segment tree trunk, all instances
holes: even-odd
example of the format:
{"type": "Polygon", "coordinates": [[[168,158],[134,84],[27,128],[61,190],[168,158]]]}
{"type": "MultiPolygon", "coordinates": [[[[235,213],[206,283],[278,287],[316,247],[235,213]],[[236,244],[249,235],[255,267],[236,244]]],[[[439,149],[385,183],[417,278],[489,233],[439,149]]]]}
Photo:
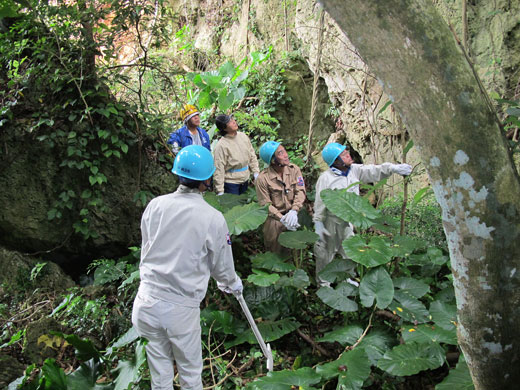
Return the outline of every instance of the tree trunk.
{"type": "Polygon", "coordinates": [[[442,208],[444,228],[448,242],[455,287],[459,320],[458,329],[459,341],[467,359],[476,389],[497,390],[519,388],[520,377],[520,181],[495,114],[488,98],[446,24],[433,6],[431,0],[321,0],[326,10],[348,36],[370,68],[377,76],[402,118],[414,141],[429,175],[437,199],[442,208]]]}

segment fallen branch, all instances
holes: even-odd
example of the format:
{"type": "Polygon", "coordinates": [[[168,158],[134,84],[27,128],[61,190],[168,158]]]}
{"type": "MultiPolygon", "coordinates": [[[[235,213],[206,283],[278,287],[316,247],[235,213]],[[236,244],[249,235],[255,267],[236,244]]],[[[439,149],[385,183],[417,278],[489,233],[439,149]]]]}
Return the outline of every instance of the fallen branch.
{"type": "Polygon", "coordinates": [[[297,333],[308,343],[315,349],[319,351],[321,355],[329,357],[331,355],[324,348],[319,345],[309,336],[304,333],[299,329],[297,329],[297,333]]]}

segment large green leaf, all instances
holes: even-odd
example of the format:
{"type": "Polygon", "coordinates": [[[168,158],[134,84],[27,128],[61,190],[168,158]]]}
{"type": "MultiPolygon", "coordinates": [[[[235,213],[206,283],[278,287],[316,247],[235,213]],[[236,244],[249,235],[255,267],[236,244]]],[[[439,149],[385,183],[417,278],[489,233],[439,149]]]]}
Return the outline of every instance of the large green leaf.
{"type": "Polygon", "coordinates": [[[372,365],[377,365],[377,361],[390,349],[397,344],[395,336],[387,330],[380,329],[376,328],[377,329],[371,329],[368,334],[364,337],[360,343],[357,348],[364,348],[369,358],[372,365]]]}
{"type": "Polygon", "coordinates": [[[397,278],[392,281],[395,287],[415,298],[420,298],[430,291],[430,287],[425,283],[419,280],[413,278],[404,277],[400,278],[397,278]]]}
{"type": "Polygon", "coordinates": [[[409,236],[399,236],[394,236],[392,247],[394,257],[406,257],[412,254],[416,249],[420,249],[425,247],[428,244],[423,240],[409,236]]]}
{"type": "Polygon", "coordinates": [[[322,337],[317,339],[318,342],[339,342],[342,346],[348,345],[352,345],[359,339],[362,334],[364,330],[360,325],[354,325],[350,324],[345,326],[340,327],[330,332],[325,333],[322,337]]]}
{"type": "Polygon", "coordinates": [[[220,89],[226,86],[222,83],[222,76],[209,74],[210,73],[203,73],[202,72],[201,77],[204,82],[205,83],[213,89],[220,89]]]}
{"type": "Polygon", "coordinates": [[[461,354],[457,365],[455,369],[450,369],[448,376],[444,378],[444,380],[435,387],[435,390],[474,390],[474,385],[470,374],[469,369],[463,355],[461,354]]]}
{"type": "Polygon", "coordinates": [[[278,242],[283,246],[288,248],[297,249],[305,249],[308,245],[316,242],[320,238],[316,233],[309,231],[288,231],[280,234],[278,238],[278,242]]]}
{"type": "Polygon", "coordinates": [[[67,390],[112,390],[115,386],[112,384],[103,385],[95,383],[104,373],[103,368],[101,364],[92,359],[87,362],[81,364],[79,368],[67,377],[67,390]]]}
{"type": "Polygon", "coordinates": [[[230,233],[237,235],[258,228],[266,220],[268,213],[268,206],[260,206],[256,203],[250,203],[250,204],[235,206],[224,214],[230,233]]]}
{"type": "Polygon", "coordinates": [[[330,287],[321,287],[317,292],[318,297],[326,304],[334,309],[346,312],[353,312],[358,310],[358,306],[356,302],[347,298],[349,296],[353,296],[358,294],[355,287],[347,283],[341,283],[334,289],[330,287]]]}
{"type": "Polygon", "coordinates": [[[457,345],[457,339],[456,330],[446,330],[436,326],[428,324],[422,324],[417,326],[411,325],[404,325],[402,331],[402,336],[405,342],[430,343],[443,343],[453,345],[457,345]]]}
{"type": "Polygon", "coordinates": [[[130,384],[136,382],[140,376],[139,371],[141,366],[145,363],[146,359],[145,347],[143,341],[138,341],[135,350],[135,354],[131,356],[129,360],[120,360],[117,366],[113,372],[118,374],[114,382],[115,386],[114,390],[127,390],[130,384]]]}
{"type": "Polygon", "coordinates": [[[131,343],[139,338],[139,336],[135,328],[131,327],[128,331],[116,340],[107,350],[106,354],[111,354],[113,350],[113,348],[120,348],[125,346],[131,343]]]}
{"type": "Polygon", "coordinates": [[[392,258],[392,252],[389,241],[386,237],[380,237],[376,236],[371,238],[370,242],[367,244],[363,238],[359,236],[354,236],[345,240],[342,244],[346,254],[354,261],[368,267],[375,267],[389,262],[392,258]]]}
{"type": "Polygon", "coordinates": [[[377,367],[392,375],[401,376],[407,376],[416,374],[424,370],[431,369],[435,369],[444,364],[444,350],[436,343],[428,344],[409,343],[396,346],[392,350],[387,352],[378,362],[377,367]]]}
{"type": "Polygon", "coordinates": [[[62,390],[67,390],[67,379],[64,372],[56,363],[54,359],[46,359],[42,368],[43,373],[46,381],[45,389],[62,390]]]}
{"type": "Polygon", "coordinates": [[[211,332],[217,332],[227,334],[232,334],[236,335],[239,334],[239,330],[243,327],[242,323],[234,318],[231,314],[225,311],[213,310],[207,307],[202,310],[200,315],[202,332],[204,334],[209,334],[211,327],[211,332]]]}
{"type": "Polygon", "coordinates": [[[0,19],[8,17],[15,17],[18,15],[17,11],[19,7],[12,1],[8,0],[4,0],[0,1],[0,19]]]}
{"type": "Polygon", "coordinates": [[[376,300],[377,305],[380,309],[384,309],[392,302],[394,294],[394,286],[391,278],[387,271],[384,267],[378,267],[370,270],[362,279],[359,288],[359,292],[362,305],[366,307],[370,307],[374,304],[374,300],[376,300]]]}
{"type": "MultiPolygon", "coordinates": [[[[270,342],[278,339],[300,327],[300,323],[289,318],[284,318],[283,320],[275,321],[264,321],[257,324],[257,326],[265,342],[270,342]]],[[[224,343],[227,348],[246,342],[253,345],[257,344],[257,341],[251,329],[241,334],[234,340],[224,343]]]]}
{"type": "Polygon", "coordinates": [[[51,331],[50,333],[61,337],[64,339],[75,348],[76,357],[81,361],[87,361],[91,359],[100,360],[102,356],[101,354],[94,345],[93,342],[87,339],[82,339],[76,335],[66,335],[60,332],[51,331]]]}
{"type": "Polygon", "coordinates": [[[440,327],[447,330],[452,330],[456,329],[457,321],[457,311],[456,306],[440,301],[434,301],[430,306],[429,311],[435,324],[440,327]]]}
{"type": "Polygon", "coordinates": [[[228,91],[224,88],[220,90],[219,95],[218,103],[220,111],[227,111],[231,105],[232,105],[234,100],[234,96],[232,93],[228,93],[228,91]]]}
{"type": "Polygon", "coordinates": [[[277,254],[270,252],[266,252],[258,255],[252,259],[252,263],[255,268],[263,268],[271,271],[278,272],[288,272],[294,270],[296,268],[293,264],[285,263],[283,259],[277,254]]]}
{"type": "Polygon", "coordinates": [[[270,274],[260,270],[252,269],[253,273],[249,275],[247,279],[249,282],[258,286],[266,287],[270,285],[274,284],[279,280],[280,276],[277,274],[270,274]]]}
{"type": "Polygon", "coordinates": [[[353,390],[361,389],[363,383],[368,377],[371,371],[370,367],[371,365],[365,350],[361,348],[357,348],[353,350],[345,352],[335,361],[321,365],[316,366],[316,372],[326,379],[331,379],[338,376],[338,389],[353,390]]]}
{"type": "Polygon", "coordinates": [[[368,200],[353,193],[346,190],[340,190],[324,189],[320,195],[325,205],[332,213],[345,221],[353,224],[353,225],[362,229],[366,229],[373,225],[374,221],[380,217],[380,212],[373,207],[368,200]]]}
{"type": "Polygon", "coordinates": [[[223,77],[226,77],[230,79],[234,76],[236,72],[234,64],[230,61],[228,61],[219,67],[219,75],[223,77]]]}
{"type": "Polygon", "coordinates": [[[356,264],[351,261],[347,261],[344,259],[336,258],[327,265],[319,274],[321,278],[332,283],[336,281],[341,281],[346,279],[350,276],[352,276],[355,270],[356,264]]]}
{"type": "Polygon", "coordinates": [[[310,281],[309,277],[305,271],[301,269],[296,269],[292,276],[283,275],[277,282],[277,286],[286,287],[290,287],[304,289],[310,285],[310,281]]]}
{"type": "Polygon", "coordinates": [[[281,371],[270,372],[265,376],[260,378],[255,381],[248,384],[246,388],[253,390],[287,390],[294,388],[309,389],[311,385],[313,385],[321,381],[321,376],[316,371],[309,367],[304,367],[294,371],[285,370],[281,371]]]}
{"type": "Polygon", "coordinates": [[[421,302],[405,292],[398,290],[394,291],[394,300],[389,306],[390,310],[405,320],[412,323],[424,323],[429,322],[429,313],[425,307],[421,302]]]}

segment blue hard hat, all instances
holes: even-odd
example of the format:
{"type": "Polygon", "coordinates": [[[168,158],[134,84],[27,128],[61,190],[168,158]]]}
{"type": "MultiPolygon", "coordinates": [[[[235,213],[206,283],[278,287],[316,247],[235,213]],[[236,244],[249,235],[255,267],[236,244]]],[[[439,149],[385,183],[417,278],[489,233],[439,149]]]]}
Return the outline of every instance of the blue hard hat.
{"type": "Polygon", "coordinates": [[[182,148],[175,158],[172,172],[177,175],[186,178],[194,180],[201,181],[208,179],[212,176],[215,171],[215,168],[213,158],[209,150],[199,145],[189,145],[189,146],[182,148]]]}
{"type": "Polygon", "coordinates": [[[336,159],[346,148],[346,146],[338,143],[331,143],[326,145],[322,151],[322,155],[323,159],[327,164],[330,168],[336,159]]]}
{"type": "Polygon", "coordinates": [[[260,148],[259,153],[261,158],[265,163],[270,164],[272,158],[277,148],[279,147],[280,143],[275,141],[266,141],[260,148]]]}

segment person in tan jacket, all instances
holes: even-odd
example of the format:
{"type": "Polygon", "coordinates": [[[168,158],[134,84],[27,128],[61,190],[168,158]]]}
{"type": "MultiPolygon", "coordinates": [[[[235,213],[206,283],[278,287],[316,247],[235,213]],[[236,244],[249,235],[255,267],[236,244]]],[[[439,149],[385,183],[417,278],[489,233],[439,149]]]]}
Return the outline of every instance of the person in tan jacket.
{"type": "Polygon", "coordinates": [[[287,253],[287,249],[278,244],[278,237],[284,230],[295,230],[300,226],[298,222],[298,212],[302,207],[306,197],[305,183],[299,167],[291,163],[284,147],[279,142],[269,141],[260,146],[260,158],[270,166],[260,173],[255,183],[258,202],[261,205],[269,204],[269,214],[263,228],[264,242],[266,249],[274,253],[283,254],[287,253]]]}
{"type": "Polygon", "coordinates": [[[219,139],[215,148],[214,157],[216,170],[214,176],[214,184],[217,195],[228,193],[240,195],[246,191],[248,187],[248,181],[252,172],[255,180],[259,173],[259,167],[255,152],[248,136],[242,132],[238,131],[238,126],[234,118],[228,115],[218,115],[216,118],[216,125],[222,138],[219,139]]]}

